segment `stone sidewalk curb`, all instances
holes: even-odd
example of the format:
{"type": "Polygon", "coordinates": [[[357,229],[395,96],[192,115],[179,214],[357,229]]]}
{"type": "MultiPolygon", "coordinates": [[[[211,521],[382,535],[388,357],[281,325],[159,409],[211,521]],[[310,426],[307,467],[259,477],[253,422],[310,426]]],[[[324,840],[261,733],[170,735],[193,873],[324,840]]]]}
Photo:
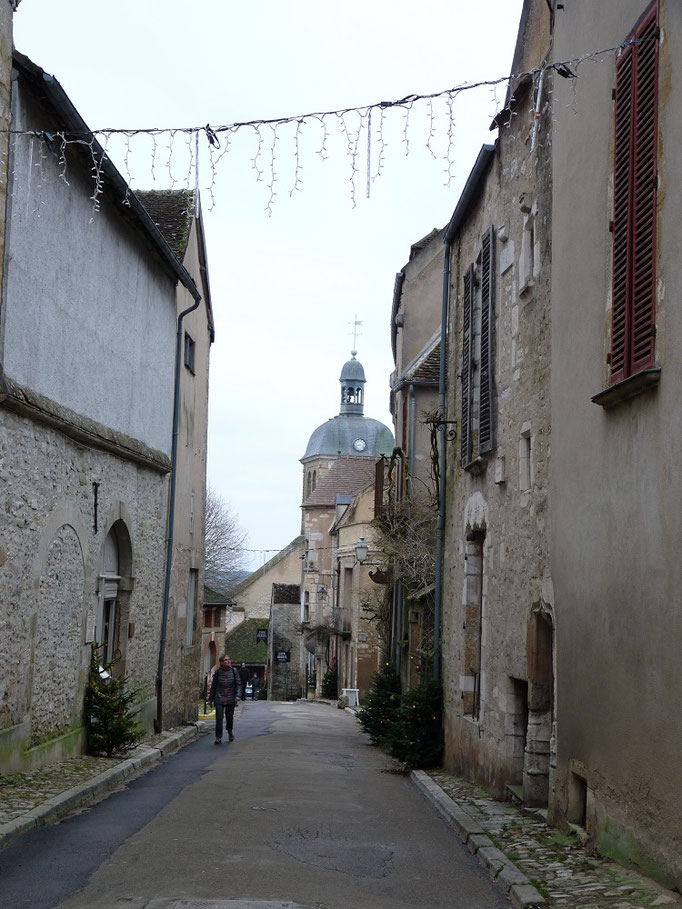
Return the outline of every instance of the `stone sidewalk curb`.
{"type": "Polygon", "coordinates": [[[547,905],[545,900],[531,882],[503,852],[497,848],[479,824],[451,798],[424,771],[416,770],[409,775],[414,784],[446,822],[454,828],[461,840],[487,870],[490,876],[510,899],[515,909],[538,909],[547,905]]]}
{"type": "Polygon", "coordinates": [[[153,746],[141,745],[136,748],[134,754],[117,765],[106,770],[86,782],[50,798],[21,816],[0,826],[0,850],[31,829],[56,822],[75,810],[86,807],[102,796],[117,787],[124,780],[143,769],[149,768],[163,757],[172,753],[200,735],[204,724],[200,722],[188,726],[179,731],[174,732],[153,746]]]}

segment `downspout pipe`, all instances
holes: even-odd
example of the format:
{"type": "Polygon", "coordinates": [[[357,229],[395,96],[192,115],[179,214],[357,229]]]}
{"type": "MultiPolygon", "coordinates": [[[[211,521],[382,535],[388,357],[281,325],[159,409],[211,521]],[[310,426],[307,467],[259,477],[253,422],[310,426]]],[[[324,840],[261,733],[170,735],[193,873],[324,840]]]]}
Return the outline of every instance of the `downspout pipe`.
{"type": "Polygon", "coordinates": [[[415,489],[415,443],[416,421],[416,396],[414,383],[410,383],[409,388],[410,415],[409,444],[409,486],[410,496],[414,495],[415,489]]]}
{"type": "Polygon", "coordinates": [[[446,474],[447,470],[446,427],[444,421],[446,417],[446,358],[447,324],[449,300],[450,268],[452,241],[446,236],[444,254],[442,300],[439,379],[439,412],[441,421],[439,427],[439,493],[436,548],[436,562],[434,600],[434,639],[433,678],[438,681],[441,676],[441,645],[442,583],[443,551],[446,499],[446,474]]]}
{"type": "Polygon", "coordinates": [[[194,303],[179,314],[177,321],[175,371],[173,420],[169,501],[167,546],[161,629],[156,687],[157,712],[154,730],[158,733],[162,732],[163,687],[163,677],[167,631],[174,535],[174,521],[177,473],[177,457],[179,421],[180,377],[181,376],[183,320],[190,313],[196,310],[200,305],[202,298],[194,285],[189,289],[194,299],[194,303]]]}

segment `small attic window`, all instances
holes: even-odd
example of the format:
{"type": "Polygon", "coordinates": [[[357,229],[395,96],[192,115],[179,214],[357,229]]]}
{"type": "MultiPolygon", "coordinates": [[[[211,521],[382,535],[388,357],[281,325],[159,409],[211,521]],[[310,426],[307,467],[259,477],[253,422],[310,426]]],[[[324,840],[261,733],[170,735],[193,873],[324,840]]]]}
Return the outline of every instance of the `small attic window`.
{"type": "Polygon", "coordinates": [[[185,332],[184,343],[184,364],[194,375],[195,371],[195,342],[187,332],[185,332]]]}

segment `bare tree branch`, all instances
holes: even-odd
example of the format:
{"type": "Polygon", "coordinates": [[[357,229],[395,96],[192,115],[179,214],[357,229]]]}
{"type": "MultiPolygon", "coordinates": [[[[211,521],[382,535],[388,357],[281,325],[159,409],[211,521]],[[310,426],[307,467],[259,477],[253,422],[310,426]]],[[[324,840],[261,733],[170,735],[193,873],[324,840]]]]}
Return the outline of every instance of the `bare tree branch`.
{"type": "Polygon", "coordinates": [[[241,580],[246,569],[247,557],[246,548],[248,544],[247,533],[239,526],[239,518],[231,509],[230,505],[211,487],[207,485],[205,519],[206,523],[205,538],[205,581],[207,585],[221,594],[228,595],[233,587],[241,580]]]}

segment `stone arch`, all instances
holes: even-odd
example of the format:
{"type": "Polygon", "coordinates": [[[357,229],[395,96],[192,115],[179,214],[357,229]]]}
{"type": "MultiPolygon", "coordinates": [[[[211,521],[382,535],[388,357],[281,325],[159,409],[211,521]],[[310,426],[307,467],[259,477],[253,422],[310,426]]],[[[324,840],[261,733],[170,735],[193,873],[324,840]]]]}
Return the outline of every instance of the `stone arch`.
{"type": "Polygon", "coordinates": [[[101,524],[102,535],[102,542],[110,532],[114,531],[123,561],[119,567],[125,577],[132,578],[133,574],[134,549],[131,529],[134,525],[132,518],[124,502],[118,501],[112,504],[101,524]]]}
{"type": "Polygon", "coordinates": [[[555,749],[554,736],[555,661],[554,612],[552,603],[546,600],[546,585],[543,580],[543,591],[531,607],[527,631],[528,720],[523,779],[524,804],[542,808],[548,805],[551,782],[552,755],[555,749]]]}
{"type": "Polygon", "coordinates": [[[40,566],[36,587],[36,606],[31,661],[31,744],[35,745],[67,732],[79,723],[82,710],[79,694],[85,581],[85,564],[81,539],[71,523],[62,523],[55,531],[48,543],[44,534],[39,557],[40,566]]]}
{"type": "Polygon", "coordinates": [[[464,713],[476,721],[480,721],[482,705],[485,699],[486,596],[485,556],[489,542],[487,535],[487,503],[480,492],[475,492],[467,503],[464,515],[464,589],[463,593],[464,615],[464,632],[462,656],[462,704],[464,713]]]}
{"type": "Polygon", "coordinates": [[[126,674],[127,647],[130,623],[130,601],[133,584],[133,545],[127,522],[121,515],[125,513],[120,503],[113,510],[113,521],[107,521],[104,526],[107,531],[103,538],[96,567],[97,579],[97,599],[96,642],[102,646],[102,662],[114,661],[114,672],[118,675],[126,674]]]}

